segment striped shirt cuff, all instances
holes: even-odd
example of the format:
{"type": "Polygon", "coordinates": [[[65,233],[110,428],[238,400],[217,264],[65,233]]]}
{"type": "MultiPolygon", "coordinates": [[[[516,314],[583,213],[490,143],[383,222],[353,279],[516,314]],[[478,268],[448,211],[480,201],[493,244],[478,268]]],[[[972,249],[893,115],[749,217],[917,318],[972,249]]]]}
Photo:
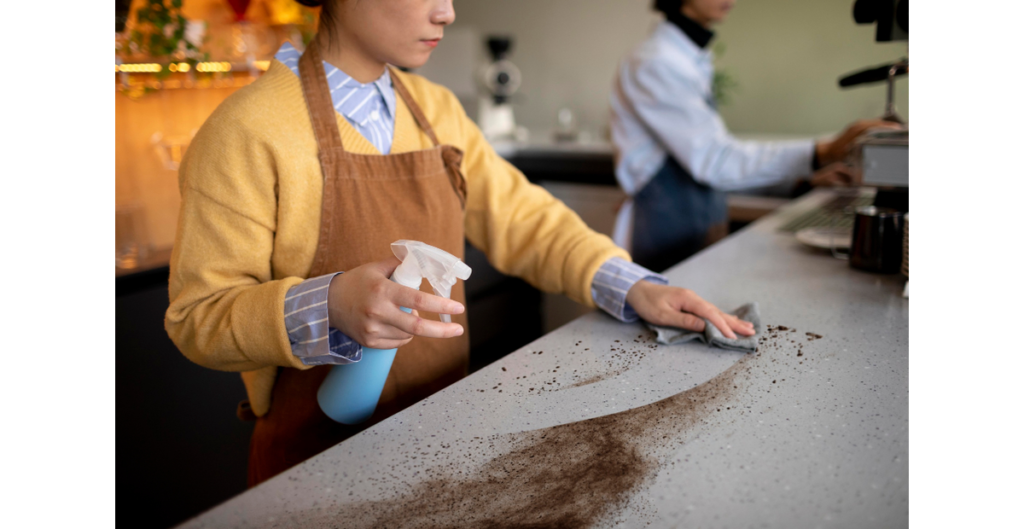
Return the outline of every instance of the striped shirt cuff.
{"type": "Polygon", "coordinates": [[[626,296],[629,290],[637,281],[645,280],[664,285],[668,284],[667,278],[638,265],[617,257],[613,257],[608,260],[600,267],[593,280],[591,293],[596,305],[617,319],[624,322],[631,322],[638,321],[639,317],[633,308],[626,303],[626,296]]]}
{"type": "Polygon", "coordinates": [[[284,318],[293,355],[297,357],[306,365],[321,365],[357,363],[361,358],[362,346],[336,329],[329,327],[327,304],[330,281],[339,273],[334,273],[308,279],[288,290],[284,304],[284,318]]]}

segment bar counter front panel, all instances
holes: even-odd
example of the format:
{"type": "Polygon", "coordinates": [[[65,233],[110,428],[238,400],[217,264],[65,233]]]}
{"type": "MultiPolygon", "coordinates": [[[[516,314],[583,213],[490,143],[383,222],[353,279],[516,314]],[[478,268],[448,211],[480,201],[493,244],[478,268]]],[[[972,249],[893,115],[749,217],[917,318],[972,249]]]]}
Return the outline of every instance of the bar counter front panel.
{"type": "Polygon", "coordinates": [[[908,300],[901,297],[903,277],[861,273],[827,254],[807,249],[776,227],[830,197],[818,190],[666,272],[673,284],[687,286],[724,309],[757,300],[765,327],[757,354],[723,351],[696,344],[661,346],[641,324],[622,324],[601,313],[590,313],[522,348],[452,386],[351,439],[186,523],[184,527],[587,527],[904,527],[908,525],[908,300]]]}

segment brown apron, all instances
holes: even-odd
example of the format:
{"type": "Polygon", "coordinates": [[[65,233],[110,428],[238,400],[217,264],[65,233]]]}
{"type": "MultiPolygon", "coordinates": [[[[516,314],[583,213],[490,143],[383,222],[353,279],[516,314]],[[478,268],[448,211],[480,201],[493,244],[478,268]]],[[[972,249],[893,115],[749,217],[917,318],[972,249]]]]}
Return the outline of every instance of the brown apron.
{"type": "MultiPolygon", "coordinates": [[[[400,238],[422,241],[462,258],[464,251],[464,216],[465,182],[459,168],[463,153],[452,146],[440,145],[431,126],[396,74],[391,71],[392,84],[422,129],[436,145],[432,149],[388,155],[359,155],[344,150],[319,50],[311,45],[299,60],[300,77],[315,132],[324,179],[322,214],[318,245],[309,277],[347,270],[392,256],[390,244],[400,238]]],[[[416,338],[398,350],[374,415],[364,424],[349,426],[333,422],[319,408],[315,394],[331,367],[323,366],[304,370],[280,368],[273,388],[270,411],[257,420],[250,447],[248,482],[251,487],[321,452],[466,376],[468,365],[468,329],[462,336],[448,339],[416,338]]],[[[465,304],[464,286],[460,281],[452,289],[451,298],[465,304]]],[[[466,314],[452,316],[452,320],[466,327],[466,314]]],[[[437,314],[420,313],[421,317],[438,320],[437,314]]],[[[421,289],[431,292],[425,280],[421,289]]]]}

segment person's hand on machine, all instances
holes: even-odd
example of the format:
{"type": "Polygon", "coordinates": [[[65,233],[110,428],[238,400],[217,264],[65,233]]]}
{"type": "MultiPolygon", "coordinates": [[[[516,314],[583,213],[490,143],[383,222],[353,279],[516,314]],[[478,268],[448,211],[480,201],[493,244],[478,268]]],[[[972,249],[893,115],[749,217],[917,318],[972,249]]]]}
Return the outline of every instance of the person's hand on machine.
{"type": "Polygon", "coordinates": [[[728,338],[737,339],[736,333],[746,336],[753,336],[755,332],[753,324],[742,320],[735,316],[725,313],[690,290],[678,287],[658,284],[643,280],[634,284],[627,293],[626,300],[643,320],[656,325],[676,327],[699,332],[704,332],[706,318],[728,338]]]}
{"type": "Polygon", "coordinates": [[[820,169],[811,176],[809,182],[811,186],[818,187],[843,187],[855,185],[859,185],[861,181],[861,173],[844,162],[836,162],[820,169]]]}
{"type": "Polygon", "coordinates": [[[391,349],[405,345],[415,336],[438,338],[448,338],[462,335],[465,329],[459,324],[428,320],[420,317],[418,311],[446,314],[462,314],[465,309],[461,303],[400,285],[389,279],[401,261],[393,256],[385,260],[362,265],[333,278],[329,286],[328,303],[329,325],[364,346],[377,349],[391,349]],[[400,306],[412,309],[412,314],[401,311],[400,306]]]}
{"type": "Polygon", "coordinates": [[[848,126],[843,132],[834,138],[819,140],[815,146],[818,161],[823,168],[834,163],[844,161],[855,140],[870,129],[901,129],[903,125],[879,119],[857,121],[848,126]]]}

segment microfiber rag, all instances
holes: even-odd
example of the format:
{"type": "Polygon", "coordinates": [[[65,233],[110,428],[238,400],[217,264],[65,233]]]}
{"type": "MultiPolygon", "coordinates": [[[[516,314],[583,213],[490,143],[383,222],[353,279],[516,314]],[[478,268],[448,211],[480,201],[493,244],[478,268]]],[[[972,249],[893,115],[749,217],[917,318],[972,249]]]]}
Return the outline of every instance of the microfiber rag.
{"type": "Polygon", "coordinates": [[[724,336],[718,328],[705,318],[705,329],[702,333],[673,327],[658,326],[648,323],[647,327],[657,332],[657,341],[662,344],[673,344],[689,342],[696,339],[713,346],[743,352],[756,352],[762,329],[758,303],[747,303],[730,313],[754,325],[755,335],[748,337],[737,335],[737,339],[731,339],[724,336]]]}

